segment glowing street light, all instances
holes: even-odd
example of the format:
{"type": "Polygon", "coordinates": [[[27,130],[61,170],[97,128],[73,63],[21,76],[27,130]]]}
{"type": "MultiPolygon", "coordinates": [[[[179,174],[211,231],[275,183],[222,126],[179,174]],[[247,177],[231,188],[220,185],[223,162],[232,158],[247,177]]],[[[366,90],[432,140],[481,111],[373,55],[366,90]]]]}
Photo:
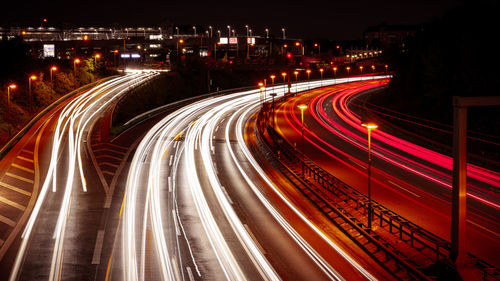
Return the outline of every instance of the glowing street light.
{"type": "Polygon", "coordinates": [[[213,33],[212,35],[213,30],[212,26],[209,26],[210,34],[210,38],[212,38],[212,37],[213,33]]]}
{"type": "Polygon", "coordinates": [[[282,28],[283,39],[286,39],[285,32],[285,28],[282,28]]]}
{"type": "Polygon", "coordinates": [[[270,76],[270,77],[272,81],[272,86],[274,86],[274,79],[277,77],[273,74],[271,75],[270,76]]]}
{"type": "Polygon", "coordinates": [[[183,44],[185,42],[183,41],[185,40],[182,39],[178,40],[176,45],[177,47],[177,58],[179,54],[179,44],[183,44]]]}
{"type": "Polygon", "coordinates": [[[95,53],[94,60],[96,69],[97,68],[98,60],[98,58],[99,60],[101,56],[98,52],[96,55],[95,53]]]}
{"type": "Polygon", "coordinates": [[[116,49],[113,51],[114,59],[114,66],[116,67],[117,66],[116,61],[116,56],[119,51],[116,49]]]}
{"type": "Polygon", "coordinates": [[[17,88],[17,85],[15,84],[10,84],[7,88],[7,112],[10,113],[10,92],[11,88],[13,90],[17,88]]]}
{"type": "Polygon", "coordinates": [[[351,68],[349,67],[351,66],[347,66],[346,68],[347,72],[347,81],[349,81],[349,73],[351,68]]]}
{"type": "Polygon", "coordinates": [[[372,72],[375,72],[375,65],[372,64],[371,66],[372,72]]]}
{"type": "Polygon", "coordinates": [[[334,73],[334,77],[336,80],[336,73],[338,69],[337,67],[333,67],[332,69],[334,73]]]}
{"type": "Polygon", "coordinates": [[[231,37],[231,29],[230,25],[227,25],[228,31],[228,37],[231,37]]]}
{"type": "Polygon", "coordinates": [[[76,58],[75,60],[74,58],[74,64],[73,62],[74,68],[74,77],[76,80],[76,65],[80,63],[81,62],[80,59],[76,58]]]}
{"type": "Polygon", "coordinates": [[[32,110],[32,91],[31,87],[32,81],[37,79],[37,76],[33,75],[31,75],[28,80],[29,82],[29,100],[30,110],[32,110]]]}
{"type": "MultiPolygon", "coordinates": [[[[301,111],[301,127],[302,145],[302,150],[303,162],[305,162],[305,158],[304,135],[304,110],[308,109],[306,104],[301,104],[297,106],[301,111]]],[[[304,163],[302,166],[302,172],[304,175],[304,163]]]]}
{"type": "Polygon", "coordinates": [[[318,70],[320,71],[321,79],[321,85],[322,87],[323,74],[324,70],[325,69],[321,68],[318,70]]]}
{"type": "Polygon", "coordinates": [[[317,48],[318,48],[318,54],[322,53],[321,52],[320,44],[316,43],[314,43],[314,47],[317,48]]]}
{"type": "Polygon", "coordinates": [[[379,127],[377,125],[373,123],[369,122],[370,123],[363,123],[361,124],[362,126],[367,128],[368,134],[367,136],[368,140],[368,171],[367,169],[368,177],[368,227],[371,232],[372,228],[372,215],[373,217],[372,211],[371,188],[371,131],[379,127]]]}
{"type": "Polygon", "coordinates": [[[267,27],[265,30],[266,34],[266,38],[269,38],[269,30],[267,27]]]}
{"type": "Polygon", "coordinates": [[[385,73],[387,76],[388,65],[387,64],[383,67],[385,67],[385,73]]]}
{"type": "Polygon", "coordinates": [[[50,74],[51,86],[53,89],[54,84],[53,86],[53,71],[57,71],[58,70],[56,66],[52,66],[50,69],[50,74]]]}
{"type": "Polygon", "coordinates": [[[284,94],[286,94],[286,88],[285,81],[286,83],[285,77],[286,79],[287,74],[286,72],[282,72],[281,74],[283,78],[284,88],[283,86],[284,90],[284,94]]]}
{"type": "Polygon", "coordinates": [[[311,71],[312,70],[308,69],[306,71],[308,78],[308,91],[310,88],[310,84],[309,86],[310,82],[309,84],[310,80],[310,75],[311,71]]]}

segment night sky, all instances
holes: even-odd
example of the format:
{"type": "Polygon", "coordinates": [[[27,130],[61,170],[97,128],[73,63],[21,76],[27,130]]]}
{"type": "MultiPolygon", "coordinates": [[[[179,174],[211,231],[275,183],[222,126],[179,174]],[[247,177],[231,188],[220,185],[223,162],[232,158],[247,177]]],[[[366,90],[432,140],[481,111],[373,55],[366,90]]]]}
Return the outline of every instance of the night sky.
{"type": "Polygon", "coordinates": [[[360,39],[365,28],[372,25],[377,25],[385,21],[389,24],[417,24],[441,17],[448,10],[460,4],[461,0],[398,0],[376,1],[359,0],[343,1],[264,1],[260,0],[250,1],[165,1],[99,1],[95,0],[87,1],[35,1],[31,0],[21,1],[9,0],[4,6],[1,18],[1,23],[40,26],[41,19],[48,18],[47,26],[60,24],[64,22],[84,26],[108,26],[114,23],[131,26],[154,25],[164,23],[210,25],[225,31],[228,24],[235,27],[238,34],[245,34],[245,24],[248,24],[255,34],[263,35],[266,27],[270,28],[272,34],[281,36],[281,28],[285,26],[287,37],[306,38],[324,38],[341,40],[348,39],[360,39]]]}

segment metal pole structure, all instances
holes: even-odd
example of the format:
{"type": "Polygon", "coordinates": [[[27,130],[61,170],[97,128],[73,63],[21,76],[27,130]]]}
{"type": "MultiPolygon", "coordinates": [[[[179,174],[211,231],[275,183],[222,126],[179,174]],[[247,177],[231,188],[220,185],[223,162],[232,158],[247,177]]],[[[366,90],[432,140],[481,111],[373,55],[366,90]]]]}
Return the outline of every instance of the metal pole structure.
{"type": "Polygon", "coordinates": [[[466,237],[466,208],[467,186],[467,149],[466,145],[467,115],[467,107],[474,106],[500,106],[500,96],[480,97],[457,97],[453,97],[454,115],[453,150],[452,210],[451,235],[451,242],[450,257],[458,266],[463,266],[467,260],[466,237]]]}
{"type": "Polygon", "coordinates": [[[304,110],[307,109],[307,105],[303,104],[302,104],[298,106],[301,111],[301,133],[302,141],[301,145],[302,161],[303,161],[302,168],[302,172],[303,176],[305,174],[304,171],[305,156],[304,137],[304,110]]]}
{"type": "Polygon", "coordinates": [[[370,122],[366,123],[361,123],[362,126],[367,128],[368,148],[368,170],[367,168],[368,183],[368,228],[370,232],[372,229],[372,220],[373,214],[371,194],[371,164],[372,166],[371,159],[371,132],[372,130],[377,128],[378,126],[377,125],[370,122]]]}

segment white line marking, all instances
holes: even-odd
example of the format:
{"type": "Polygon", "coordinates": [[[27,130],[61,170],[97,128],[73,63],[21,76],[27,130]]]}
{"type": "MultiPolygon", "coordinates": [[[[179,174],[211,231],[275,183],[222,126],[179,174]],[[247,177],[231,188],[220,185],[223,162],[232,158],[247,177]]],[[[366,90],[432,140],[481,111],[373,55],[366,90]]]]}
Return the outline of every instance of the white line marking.
{"type": "Polygon", "coordinates": [[[177,237],[178,236],[182,235],[181,234],[179,230],[178,222],[177,222],[175,210],[173,208],[172,212],[174,223],[174,225],[177,237]]]}
{"type": "Polygon", "coordinates": [[[17,164],[13,163],[11,166],[18,169],[31,173],[34,173],[34,170],[32,169],[27,168],[17,164]]]}
{"type": "Polygon", "coordinates": [[[8,172],[6,173],[5,174],[5,175],[10,177],[15,178],[28,183],[32,184],[34,183],[33,180],[19,176],[8,172]]]}
{"type": "Polygon", "coordinates": [[[0,202],[4,203],[20,210],[23,211],[27,208],[26,207],[19,204],[15,202],[1,196],[0,197],[0,202]]]}
{"type": "Polygon", "coordinates": [[[186,267],[186,270],[188,274],[188,276],[190,280],[190,281],[194,281],[194,277],[192,271],[190,267],[186,267]]]}
{"type": "Polygon", "coordinates": [[[26,191],[20,188],[18,188],[9,184],[2,182],[0,182],[0,185],[4,187],[17,192],[27,196],[31,196],[31,192],[26,191]]]}
{"type": "Polygon", "coordinates": [[[31,159],[26,158],[22,156],[19,156],[18,154],[17,158],[28,162],[32,163],[35,162],[31,159]]]}
{"type": "Polygon", "coordinates": [[[92,260],[92,264],[100,264],[100,261],[103,243],[104,235],[104,230],[98,230],[97,235],[95,246],[94,248],[94,252],[92,260]]]}

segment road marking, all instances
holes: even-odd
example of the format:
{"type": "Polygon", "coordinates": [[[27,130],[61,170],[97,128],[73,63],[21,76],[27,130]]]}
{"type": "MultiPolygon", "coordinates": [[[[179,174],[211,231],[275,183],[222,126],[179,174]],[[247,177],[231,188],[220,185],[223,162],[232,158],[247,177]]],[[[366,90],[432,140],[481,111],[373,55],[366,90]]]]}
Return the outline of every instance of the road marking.
{"type": "Polygon", "coordinates": [[[27,168],[17,164],[13,163],[11,166],[16,168],[30,173],[34,173],[34,170],[32,169],[27,168]]]}
{"type": "Polygon", "coordinates": [[[1,196],[0,197],[0,202],[2,202],[9,205],[22,211],[23,211],[27,208],[26,207],[19,204],[15,202],[1,196]]]}
{"type": "Polygon", "coordinates": [[[172,192],[172,180],[171,176],[168,176],[168,183],[167,181],[168,187],[168,191],[171,192],[172,192]]]}
{"type": "Polygon", "coordinates": [[[186,267],[186,270],[188,274],[188,276],[190,280],[190,281],[194,281],[194,277],[192,271],[190,267],[186,267]]]}
{"type": "Polygon", "coordinates": [[[105,165],[117,168],[118,166],[118,165],[108,162],[105,162],[101,163],[101,165],[105,165]]]}
{"type": "Polygon", "coordinates": [[[4,187],[17,192],[27,196],[31,196],[31,192],[26,191],[20,188],[18,188],[9,184],[2,182],[0,182],[0,185],[4,187]]]}
{"type": "Polygon", "coordinates": [[[103,170],[102,172],[103,174],[107,174],[113,176],[114,176],[115,173],[110,171],[103,170]]]}
{"type": "Polygon", "coordinates": [[[365,166],[350,158],[347,159],[350,160],[350,161],[364,169],[366,169],[366,167],[365,166]]]}
{"type": "Polygon", "coordinates": [[[421,197],[421,196],[401,186],[389,180],[388,182],[401,189],[417,197],[421,197]]]}
{"type": "Polygon", "coordinates": [[[1,215],[0,216],[0,222],[2,222],[12,227],[14,227],[16,224],[17,223],[12,220],[8,218],[1,215]]]}
{"type": "Polygon", "coordinates": [[[25,152],[30,154],[34,154],[34,152],[32,151],[27,150],[23,149],[20,151],[25,152]]]}
{"type": "Polygon", "coordinates": [[[9,172],[6,172],[5,175],[10,177],[15,178],[28,183],[32,184],[34,183],[33,180],[16,175],[9,172]]]}
{"type": "Polygon", "coordinates": [[[494,235],[498,237],[500,237],[500,234],[495,232],[480,225],[470,220],[467,220],[467,222],[468,222],[488,232],[489,232],[494,235]]]}
{"type": "Polygon", "coordinates": [[[175,231],[177,236],[180,236],[181,234],[179,230],[179,227],[178,222],[176,218],[176,214],[174,209],[173,208],[172,212],[174,223],[175,231]]]}
{"type": "Polygon", "coordinates": [[[225,195],[230,204],[232,205],[234,204],[227,192],[225,188],[223,187],[225,186],[221,186],[221,189],[225,195]]]}
{"type": "Polygon", "coordinates": [[[251,236],[255,243],[258,247],[260,249],[261,253],[265,255],[266,253],[266,252],[262,246],[260,244],[256,238],[253,233],[250,229],[247,224],[244,224],[244,226],[250,236],[251,236]]]}
{"type": "Polygon", "coordinates": [[[98,230],[97,235],[94,251],[94,252],[92,260],[92,264],[100,264],[101,255],[103,243],[104,235],[104,230],[98,230]]]}
{"type": "Polygon", "coordinates": [[[19,156],[18,154],[17,158],[28,162],[33,163],[33,160],[31,159],[26,158],[22,156],[19,156]]]}
{"type": "Polygon", "coordinates": [[[99,155],[95,157],[96,159],[99,158],[108,158],[120,161],[123,159],[121,158],[109,155],[99,155]]]}

